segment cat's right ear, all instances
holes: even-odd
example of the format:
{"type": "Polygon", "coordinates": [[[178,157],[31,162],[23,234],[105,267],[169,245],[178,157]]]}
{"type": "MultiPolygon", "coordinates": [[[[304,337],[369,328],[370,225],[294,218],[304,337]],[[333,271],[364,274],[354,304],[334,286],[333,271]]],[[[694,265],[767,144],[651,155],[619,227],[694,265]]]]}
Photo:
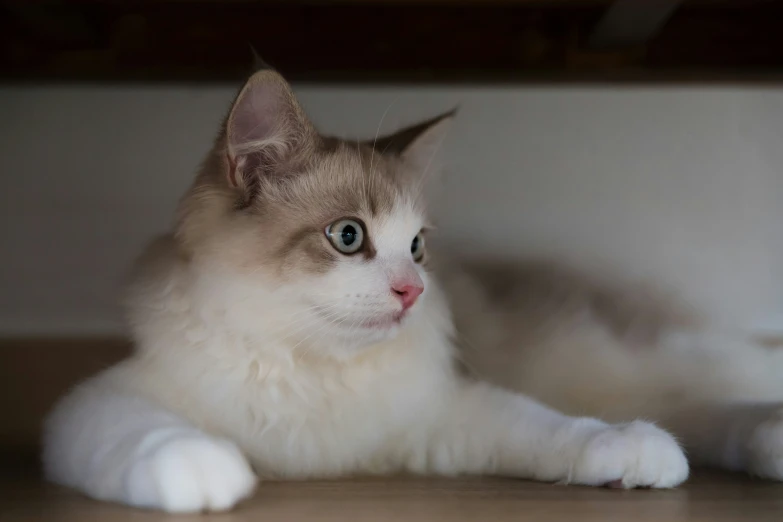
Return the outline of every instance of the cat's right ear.
{"type": "Polygon", "coordinates": [[[438,161],[431,165],[436,158],[438,150],[454,120],[457,110],[456,108],[428,120],[400,130],[391,135],[364,143],[369,146],[373,147],[382,154],[394,155],[404,160],[412,169],[420,174],[425,174],[430,168],[437,170],[438,161]]]}
{"type": "Polygon", "coordinates": [[[299,153],[316,142],[317,133],[296,99],[288,83],[275,70],[265,69],[254,73],[240,91],[232,107],[226,122],[226,151],[229,167],[228,182],[231,187],[243,188],[253,185],[253,177],[274,175],[290,156],[299,153]]]}

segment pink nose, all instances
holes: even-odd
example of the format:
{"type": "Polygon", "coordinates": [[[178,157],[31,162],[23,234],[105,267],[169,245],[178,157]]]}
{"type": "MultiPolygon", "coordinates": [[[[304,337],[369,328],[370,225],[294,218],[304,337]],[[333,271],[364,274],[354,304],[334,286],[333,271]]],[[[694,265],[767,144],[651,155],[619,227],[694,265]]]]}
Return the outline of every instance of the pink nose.
{"type": "Polygon", "coordinates": [[[392,291],[400,300],[402,304],[403,310],[406,310],[412,306],[423,292],[424,288],[418,285],[404,284],[392,285],[392,291]]]}

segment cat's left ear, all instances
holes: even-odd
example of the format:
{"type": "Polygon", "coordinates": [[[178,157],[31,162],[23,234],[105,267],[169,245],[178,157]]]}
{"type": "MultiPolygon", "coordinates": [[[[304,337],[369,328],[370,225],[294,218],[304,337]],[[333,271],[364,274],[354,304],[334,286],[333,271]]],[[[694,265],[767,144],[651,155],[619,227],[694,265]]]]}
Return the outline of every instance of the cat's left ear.
{"type": "Polygon", "coordinates": [[[434,168],[436,162],[439,149],[453,123],[457,110],[457,108],[425,121],[403,129],[393,134],[379,139],[374,142],[369,142],[378,152],[398,156],[414,170],[421,172],[434,168]]]}

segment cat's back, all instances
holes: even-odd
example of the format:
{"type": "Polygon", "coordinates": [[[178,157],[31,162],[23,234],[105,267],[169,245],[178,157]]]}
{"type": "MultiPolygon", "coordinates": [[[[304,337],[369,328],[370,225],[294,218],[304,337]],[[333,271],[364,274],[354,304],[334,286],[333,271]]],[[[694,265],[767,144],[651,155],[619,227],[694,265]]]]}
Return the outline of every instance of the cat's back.
{"type": "Polygon", "coordinates": [[[752,342],[743,332],[725,331],[720,325],[709,323],[671,294],[660,293],[653,287],[605,277],[597,277],[555,262],[481,263],[445,266],[440,273],[453,310],[460,356],[466,368],[480,378],[529,395],[567,413],[597,416],[619,422],[641,417],[663,419],[672,409],[690,401],[723,400],[769,400],[780,396],[781,390],[776,374],[783,361],[752,342]]]}
{"type": "Polygon", "coordinates": [[[558,262],[533,260],[518,262],[472,262],[439,267],[439,273],[450,302],[457,331],[457,345],[466,369],[480,378],[532,396],[552,406],[570,413],[602,415],[621,419],[635,411],[632,417],[650,411],[647,405],[682,392],[680,375],[666,373],[672,360],[658,348],[660,341],[670,329],[678,328],[692,319],[670,300],[638,285],[626,285],[593,276],[558,262]]]}
{"type": "Polygon", "coordinates": [[[457,326],[465,335],[488,324],[495,328],[502,328],[513,335],[513,340],[524,345],[529,345],[574,329],[599,328],[621,341],[638,342],[642,344],[654,344],[666,329],[696,324],[695,316],[674,300],[643,285],[617,281],[587,273],[565,264],[547,260],[532,260],[515,262],[490,260],[445,264],[439,267],[442,283],[448,295],[457,326]]]}

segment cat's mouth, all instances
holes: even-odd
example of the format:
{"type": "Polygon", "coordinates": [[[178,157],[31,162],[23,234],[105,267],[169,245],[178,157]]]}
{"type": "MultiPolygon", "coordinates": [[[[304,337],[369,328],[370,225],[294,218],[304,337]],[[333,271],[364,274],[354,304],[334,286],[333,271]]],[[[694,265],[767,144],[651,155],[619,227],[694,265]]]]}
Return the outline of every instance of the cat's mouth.
{"type": "MultiPolygon", "coordinates": [[[[409,310],[400,310],[371,316],[356,317],[354,320],[347,318],[337,322],[342,325],[346,325],[350,329],[381,330],[388,330],[400,325],[409,316],[409,310]]],[[[336,322],[334,318],[334,312],[316,307],[315,312],[323,318],[331,322],[336,322]]]]}
{"type": "Polygon", "coordinates": [[[394,312],[394,313],[368,319],[360,322],[360,326],[366,329],[388,329],[400,325],[407,315],[405,311],[394,312]]]}

